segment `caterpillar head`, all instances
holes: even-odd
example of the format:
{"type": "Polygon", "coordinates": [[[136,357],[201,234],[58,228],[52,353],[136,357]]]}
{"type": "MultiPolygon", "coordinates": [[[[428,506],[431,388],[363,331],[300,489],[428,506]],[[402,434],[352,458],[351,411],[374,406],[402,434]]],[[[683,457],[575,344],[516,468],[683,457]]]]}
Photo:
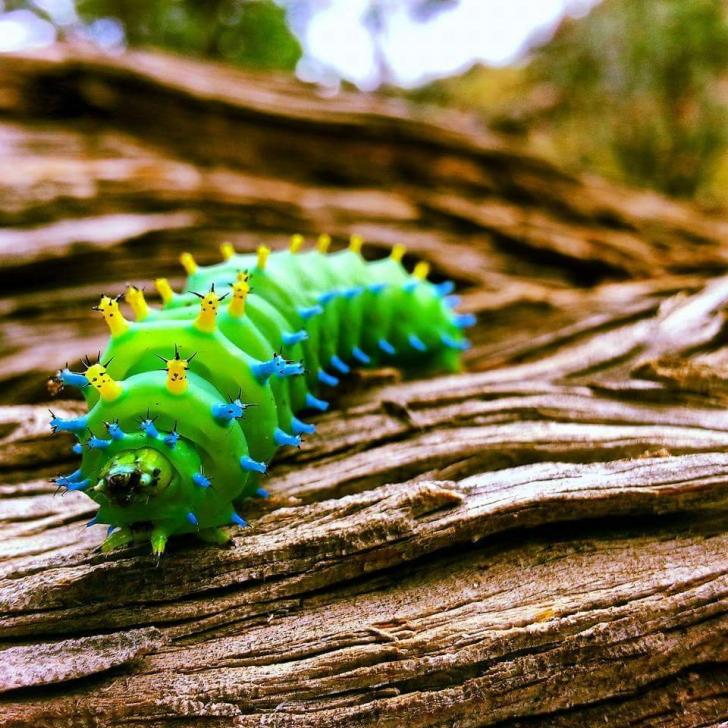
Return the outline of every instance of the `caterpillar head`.
{"type": "Polygon", "coordinates": [[[100,474],[100,478],[93,490],[95,494],[103,495],[109,503],[116,507],[123,508],[145,503],[158,496],[167,489],[174,477],[174,471],[170,461],[156,449],[148,448],[123,451],[108,460],[100,474]]]}

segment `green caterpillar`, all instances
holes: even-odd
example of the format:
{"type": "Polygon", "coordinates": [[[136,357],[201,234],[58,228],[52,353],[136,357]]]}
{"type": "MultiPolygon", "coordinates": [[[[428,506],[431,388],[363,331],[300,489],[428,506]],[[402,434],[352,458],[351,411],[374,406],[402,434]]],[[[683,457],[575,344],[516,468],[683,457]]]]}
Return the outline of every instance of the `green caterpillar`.
{"type": "Polygon", "coordinates": [[[352,365],[373,366],[395,362],[408,370],[458,370],[461,350],[468,346],[461,329],[473,323],[472,315],[453,313],[452,282],[428,283],[428,265],[420,262],[410,276],[402,266],[403,246],[396,246],[388,258],[367,263],[361,256],[362,239],[353,235],[348,249],[329,254],[330,237],[321,235],[315,250],[301,252],[303,237],[293,236],[289,250],[273,253],[261,246],[256,254],[238,255],[229,244],[222,244],[223,263],[200,268],[187,252],[180,257],[189,277],[184,292],[175,294],[165,279],[156,281],[163,303],[162,309],[149,307],[140,289],[130,286],[124,295],[137,320],[126,321],[116,300],[103,295],[98,307],[110,329],[111,340],[97,364],[85,360],[85,372],[59,371],[57,381],[82,388],[90,411],[84,416],[68,420],[52,416],[51,429],[75,433],[74,451],[82,455],[82,465],[72,474],[55,479],[59,486],[84,492],[100,505],[93,523],[110,524],[104,550],[149,537],[154,555],[161,556],[170,535],[194,532],[207,541],[221,543],[227,540],[226,524],[248,525],[236,510],[247,497],[267,495],[259,483],[278,447],[299,446],[303,435],[312,434],[316,427],[297,418],[296,412],[328,409],[321,391],[336,386],[352,365]]]}

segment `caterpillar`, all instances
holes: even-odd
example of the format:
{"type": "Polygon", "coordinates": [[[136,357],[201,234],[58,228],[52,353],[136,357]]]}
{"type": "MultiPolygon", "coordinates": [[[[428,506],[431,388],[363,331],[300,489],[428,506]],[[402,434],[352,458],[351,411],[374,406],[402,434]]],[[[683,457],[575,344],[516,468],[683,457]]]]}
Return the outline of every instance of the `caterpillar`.
{"type": "Polygon", "coordinates": [[[183,292],[175,293],[165,278],[155,281],[163,306],[149,306],[141,289],[129,284],[123,297],[135,315],[133,322],[124,317],[117,298],[102,295],[96,308],[108,325],[111,340],[95,362],[84,359],[85,372],[73,372],[66,366],[55,375],[57,385],[81,388],[89,410],[84,416],[63,419],[51,413],[51,430],[75,435],[74,452],[82,456],[80,467],[70,474],[53,479],[59,487],[88,494],[100,507],[91,522],[109,525],[103,551],[146,539],[158,560],[171,536],[194,532],[204,541],[222,544],[229,539],[225,525],[247,526],[239,511],[247,498],[267,496],[260,483],[277,448],[300,446],[302,437],[315,433],[315,427],[297,415],[328,409],[325,392],[336,387],[352,366],[373,366],[394,363],[409,371],[459,370],[461,351],[469,346],[461,330],[475,322],[472,314],[456,313],[453,282],[430,283],[428,263],[420,261],[410,275],[403,266],[404,247],[396,244],[388,258],[368,262],[361,256],[362,238],[352,235],[348,248],[330,254],[330,236],[321,234],[313,250],[303,251],[303,236],[295,235],[287,250],[273,252],[263,245],[251,254],[238,254],[228,242],[221,246],[223,262],[203,267],[188,252],[179,256],[188,276],[183,292]]]}

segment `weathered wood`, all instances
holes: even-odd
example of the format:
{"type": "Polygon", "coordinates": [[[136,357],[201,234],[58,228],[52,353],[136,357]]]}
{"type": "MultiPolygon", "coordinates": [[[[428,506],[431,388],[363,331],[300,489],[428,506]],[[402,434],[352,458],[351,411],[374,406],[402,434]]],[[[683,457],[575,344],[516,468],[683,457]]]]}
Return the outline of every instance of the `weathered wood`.
{"type": "MultiPolygon", "coordinates": [[[[727,221],[685,205],[568,175],[498,139],[464,116],[425,111],[391,100],[349,94],[323,99],[296,83],[149,53],[107,58],[60,50],[33,56],[0,58],[0,155],[7,171],[0,182],[0,272],[4,293],[0,313],[0,541],[0,724],[11,726],[536,726],[716,726],[728,716],[728,560],[728,415],[725,411],[725,312],[728,295],[727,221]],[[247,506],[251,529],[236,532],[229,550],[178,539],[158,566],[143,546],[101,555],[102,526],[85,527],[94,506],[82,493],[58,493],[48,477],[73,468],[69,439],[48,433],[46,378],[56,367],[102,347],[106,332],[88,309],[99,292],[171,273],[182,243],[207,263],[223,238],[251,251],[260,241],[277,245],[296,228],[308,234],[329,229],[337,247],[355,230],[368,237],[372,256],[401,241],[462,287],[464,308],[481,314],[464,374],[405,382],[393,371],[355,375],[300,451],[281,453],[266,484],[272,498],[247,506]]],[[[59,413],[80,411],[64,394],[50,405],[59,413]]]]}

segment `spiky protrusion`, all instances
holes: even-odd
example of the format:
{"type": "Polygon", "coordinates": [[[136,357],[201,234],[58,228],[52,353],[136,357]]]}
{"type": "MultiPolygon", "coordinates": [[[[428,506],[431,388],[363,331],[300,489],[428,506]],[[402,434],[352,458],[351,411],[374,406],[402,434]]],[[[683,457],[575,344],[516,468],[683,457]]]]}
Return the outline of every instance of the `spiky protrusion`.
{"type": "Polygon", "coordinates": [[[360,255],[362,250],[363,244],[364,243],[363,238],[359,235],[353,234],[350,238],[349,246],[349,250],[355,254],[360,255]]]}
{"type": "Polygon", "coordinates": [[[166,278],[157,278],[155,281],[155,286],[161,298],[164,305],[167,305],[171,303],[174,297],[174,292],[166,278]]]}
{"type": "Polygon", "coordinates": [[[239,419],[243,417],[247,408],[252,405],[242,403],[239,397],[234,399],[231,398],[228,402],[223,402],[217,403],[212,406],[212,414],[214,418],[223,424],[230,422],[235,419],[239,419]]]}
{"type": "Polygon", "coordinates": [[[110,360],[103,364],[99,362],[94,364],[89,364],[85,372],[85,376],[90,385],[98,392],[102,400],[109,402],[115,400],[120,396],[123,390],[121,385],[117,382],[109,375],[106,367],[110,364],[110,360]]]}
{"type": "Polygon", "coordinates": [[[294,234],[290,239],[290,243],[289,250],[291,254],[295,254],[299,253],[304,243],[304,239],[302,235],[298,234],[294,234]]]}
{"type": "Polygon", "coordinates": [[[401,244],[396,244],[392,249],[390,256],[393,260],[397,262],[401,262],[406,252],[406,247],[401,244]]]}
{"type": "Polygon", "coordinates": [[[236,279],[232,285],[232,296],[228,307],[228,311],[231,316],[239,317],[243,315],[245,311],[245,305],[247,297],[250,291],[249,279],[249,275],[247,271],[241,271],[237,273],[236,279]]]}
{"type": "Polygon", "coordinates": [[[220,246],[220,252],[223,260],[229,260],[235,256],[236,252],[233,245],[229,242],[223,242],[220,246]]]}
{"type": "Polygon", "coordinates": [[[262,245],[257,248],[257,268],[260,270],[265,270],[269,256],[271,251],[267,246],[262,245]]]}
{"type": "Polygon", "coordinates": [[[191,292],[200,299],[200,312],[194,324],[198,329],[209,333],[214,331],[216,327],[216,317],[219,303],[227,297],[228,293],[223,294],[223,296],[218,296],[215,290],[214,282],[207,293],[203,294],[191,292]]]}
{"type": "Polygon", "coordinates": [[[174,358],[169,359],[159,356],[165,362],[167,374],[166,386],[169,391],[174,394],[183,394],[188,388],[187,372],[190,362],[195,356],[194,352],[189,358],[182,358],[178,347],[175,343],[174,352],[174,358]]]}
{"type": "Polygon", "coordinates": [[[179,260],[184,268],[187,275],[191,275],[197,272],[199,267],[192,254],[188,252],[183,252],[180,256],[179,260]]]}
{"type": "Polygon", "coordinates": [[[412,274],[414,278],[421,280],[425,280],[429,274],[430,270],[430,264],[426,261],[421,261],[416,264],[412,274]]]}
{"type": "Polygon", "coordinates": [[[328,253],[329,248],[331,243],[331,239],[330,235],[324,233],[324,234],[319,235],[318,240],[317,238],[316,248],[319,253],[324,254],[328,253]]]}
{"type": "Polygon", "coordinates": [[[58,371],[55,377],[65,386],[74,386],[80,388],[85,388],[89,383],[85,375],[85,374],[73,372],[66,365],[63,369],[58,371]]]}
{"type": "Polygon", "coordinates": [[[329,404],[327,401],[320,399],[316,397],[310,393],[307,393],[305,399],[305,406],[308,408],[317,410],[323,412],[329,409],[329,404]]]}
{"type": "Polygon", "coordinates": [[[105,295],[101,295],[99,304],[92,309],[101,312],[105,321],[109,328],[112,337],[120,336],[128,330],[129,324],[124,317],[120,310],[117,298],[113,299],[105,295]]]}
{"type": "Polygon", "coordinates": [[[137,321],[141,321],[147,318],[149,312],[149,308],[145,298],[143,290],[133,285],[129,285],[125,293],[125,300],[127,304],[129,304],[133,311],[137,321]]]}
{"type": "Polygon", "coordinates": [[[300,447],[301,443],[301,440],[299,436],[295,436],[288,433],[279,428],[275,428],[273,434],[276,445],[281,446],[287,446],[300,447]]]}

